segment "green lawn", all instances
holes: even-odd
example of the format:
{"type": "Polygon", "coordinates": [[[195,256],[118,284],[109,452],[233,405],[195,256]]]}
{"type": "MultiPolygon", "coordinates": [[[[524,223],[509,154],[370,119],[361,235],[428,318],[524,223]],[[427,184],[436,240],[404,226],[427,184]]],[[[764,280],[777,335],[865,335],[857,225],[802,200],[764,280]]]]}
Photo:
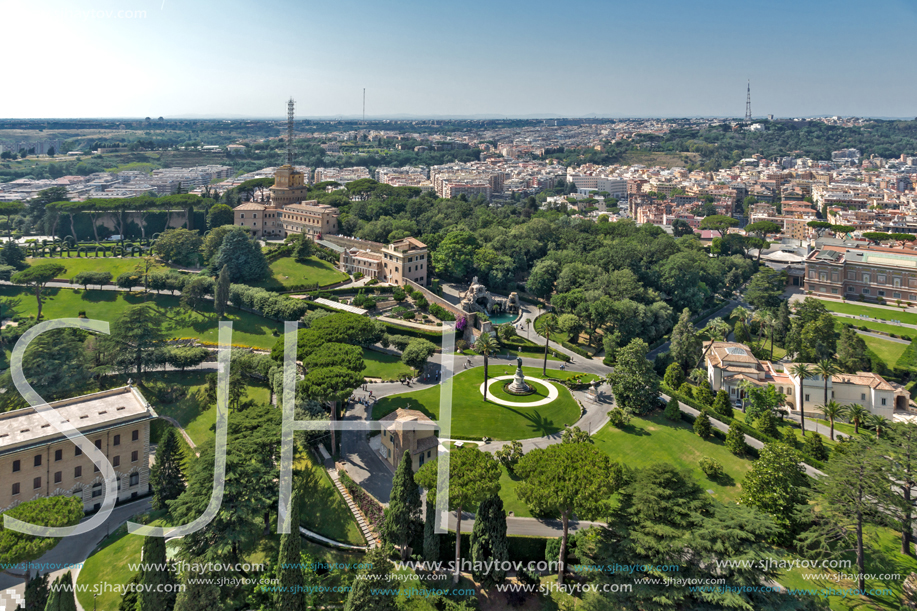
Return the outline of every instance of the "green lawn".
{"type": "Polygon", "coordinates": [[[835,318],[835,327],[836,331],[840,332],[843,324],[850,324],[857,328],[864,327],[868,330],[879,331],[890,334],[894,334],[905,338],[912,339],[917,335],[917,329],[902,326],[872,322],[867,320],[843,318],[835,318]]]}
{"type": "Polygon", "coordinates": [[[493,383],[490,387],[490,393],[500,399],[516,402],[533,402],[540,401],[548,397],[549,389],[544,385],[538,382],[529,382],[530,386],[536,391],[531,394],[520,396],[512,395],[505,390],[505,385],[512,383],[512,380],[503,380],[493,383]]]}
{"type": "MultiPolygon", "coordinates": [[[[85,562],[78,575],[77,584],[85,585],[91,588],[93,584],[105,584],[112,586],[128,584],[133,575],[128,566],[129,563],[139,563],[144,537],[127,534],[126,525],[122,525],[97,548],[85,562]]],[[[117,611],[121,600],[120,593],[103,589],[94,601],[92,591],[80,591],[77,595],[80,605],[85,609],[96,609],[100,611],[117,611]]],[[[169,525],[163,519],[165,512],[156,512],[150,516],[156,518],[148,524],[155,526],[169,525]]]]}
{"type": "MultiPolygon", "coordinates": [[[[61,277],[71,279],[79,273],[86,271],[110,272],[115,280],[121,273],[132,272],[143,260],[139,257],[127,257],[123,258],[107,257],[76,257],[74,252],[73,257],[49,258],[26,258],[29,265],[51,262],[59,263],[65,265],[67,270],[61,277]]],[[[167,268],[163,266],[156,266],[156,270],[161,271],[167,268]]]]}
{"type": "Polygon", "coordinates": [[[873,352],[886,363],[889,368],[893,368],[909,345],[887,340],[885,340],[869,336],[860,335],[869,350],[873,352]]]}
{"type": "Polygon", "coordinates": [[[366,543],[351,511],[331,480],[325,469],[320,465],[313,464],[311,456],[307,454],[301,454],[296,460],[295,469],[311,472],[311,480],[301,502],[300,511],[300,519],[302,526],[321,535],[342,543],[360,546],[366,543]]]}
{"type": "MultiPolygon", "coordinates": [[[[594,346],[588,344],[588,334],[584,332],[579,336],[579,342],[574,345],[594,355],[598,349],[594,346]]],[[[564,341],[573,343],[570,338],[570,334],[556,329],[551,335],[550,340],[559,343],[564,341]]],[[[534,328],[537,333],[543,337],[544,317],[548,314],[542,314],[534,320],[534,328]]],[[[603,333],[600,331],[595,334],[595,343],[601,348],[602,342],[603,333]]]]}
{"type": "Polygon", "coordinates": [[[320,286],[326,286],[347,280],[349,276],[337,269],[330,263],[313,256],[306,261],[301,263],[290,257],[283,257],[270,263],[271,279],[258,283],[253,283],[253,286],[261,286],[265,288],[277,288],[316,283],[320,286]]]}
{"type": "Polygon", "coordinates": [[[384,381],[389,381],[398,380],[400,375],[413,375],[412,368],[402,363],[399,356],[380,352],[375,350],[363,348],[363,358],[367,368],[362,372],[364,376],[374,378],[380,378],[384,381]]]}
{"type": "MultiPolygon", "coordinates": [[[[478,387],[483,383],[483,367],[477,367],[458,374],[453,380],[453,402],[452,437],[459,438],[479,439],[485,436],[501,440],[522,439],[552,434],[577,421],[580,416],[580,407],[567,389],[558,383],[560,395],[553,403],[536,407],[510,407],[484,401],[478,387]]],[[[373,409],[373,418],[378,419],[399,408],[417,409],[436,421],[439,416],[440,386],[435,386],[427,389],[381,398],[373,409]]],[[[513,374],[516,366],[491,366],[488,371],[491,377],[513,374]]],[[[549,369],[547,378],[555,380],[566,379],[575,373],[549,369]]],[[[522,368],[526,376],[542,378],[541,370],[532,368],[522,368]]]]}
{"type": "MultiPolygon", "coordinates": [[[[185,373],[177,372],[160,372],[148,374],[148,382],[154,389],[157,382],[172,385],[180,385],[186,388],[187,395],[174,403],[164,404],[149,393],[145,394],[159,415],[175,418],[196,444],[200,445],[212,438],[215,434],[216,412],[215,406],[206,404],[204,398],[206,383],[205,378],[208,372],[190,371],[185,373]]],[[[246,396],[242,401],[243,405],[248,402],[265,405],[270,402],[270,391],[266,385],[258,385],[252,380],[246,387],[246,396]]]]}
{"type": "Polygon", "coordinates": [[[684,421],[672,422],[658,412],[648,417],[634,417],[626,428],[619,429],[609,424],[593,435],[594,444],[611,458],[631,467],[641,467],[660,462],[676,465],[689,471],[704,489],[710,490],[717,499],[724,502],[736,501],[741,491],[740,483],[752,465],[750,460],[736,457],[727,450],[720,439],[715,437],[705,442],[693,432],[693,427],[684,421]],[[726,476],[718,481],[711,481],[700,469],[698,462],[702,456],[713,458],[723,465],[726,476]]]}
{"type": "MultiPolygon", "coordinates": [[[[47,320],[58,318],[74,318],[84,311],[89,318],[113,322],[127,306],[150,302],[163,316],[165,333],[171,338],[194,338],[214,344],[218,343],[218,321],[210,303],[205,303],[201,312],[192,312],[181,307],[178,298],[166,295],[148,295],[111,291],[49,288],[44,291],[43,318],[47,320]]],[[[282,324],[254,314],[231,308],[227,311],[227,319],[233,322],[232,344],[263,349],[271,349],[276,341],[275,332],[279,335],[282,330],[282,324]]],[[[37,303],[33,293],[22,287],[0,286],[0,297],[14,297],[20,300],[13,310],[13,315],[34,316],[37,312],[37,303]]]]}
{"type": "Polygon", "coordinates": [[[502,472],[500,480],[500,490],[499,495],[504,503],[504,509],[508,516],[511,511],[514,517],[533,517],[527,506],[519,499],[515,489],[522,480],[518,477],[509,473],[505,467],[501,466],[502,472]]]}
{"type": "Polygon", "coordinates": [[[852,315],[856,316],[865,315],[874,318],[885,320],[896,320],[906,324],[910,324],[917,325],[917,314],[858,304],[846,303],[841,303],[836,301],[824,300],[818,300],[825,306],[828,311],[852,315]]]}

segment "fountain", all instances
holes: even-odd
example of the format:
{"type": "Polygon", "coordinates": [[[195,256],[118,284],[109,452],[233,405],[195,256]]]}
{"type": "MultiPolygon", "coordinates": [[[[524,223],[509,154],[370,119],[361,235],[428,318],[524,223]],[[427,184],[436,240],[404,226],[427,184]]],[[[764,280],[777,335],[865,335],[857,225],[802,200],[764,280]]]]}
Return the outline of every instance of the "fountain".
{"type": "Polygon", "coordinates": [[[522,369],[522,357],[517,357],[517,369],[513,381],[505,386],[504,389],[507,393],[515,395],[527,395],[533,393],[534,389],[529,384],[525,382],[524,375],[522,369]]]}

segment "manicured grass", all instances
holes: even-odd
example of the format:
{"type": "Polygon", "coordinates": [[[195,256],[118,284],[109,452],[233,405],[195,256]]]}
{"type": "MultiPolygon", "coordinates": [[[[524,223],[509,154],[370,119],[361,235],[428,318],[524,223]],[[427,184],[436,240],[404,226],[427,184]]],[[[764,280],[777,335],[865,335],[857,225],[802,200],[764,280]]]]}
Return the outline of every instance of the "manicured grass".
{"type": "MultiPolygon", "coordinates": [[[[579,343],[573,344],[579,348],[585,350],[591,354],[594,355],[597,350],[595,346],[588,344],[588,334],[584,332],[579,337],[579,343]]],[[[551,333],[550,340],[557,343],[568,342],[573,343],[568,333],[556,329],[551,333]]],[[[536,332],[544,338],[544,319],[547,314],[542,314],[535,319],[533,324],[536,332]]],[[[602,345],[603,333],[599,330],[594,337],[594,341],[600,348],[602,345]]]]}
{"type": "Polygon", "coordinates": [[[384,381],[398,380],[401,375],[412,376],[413,372],[412,368],[402,363],[399,356],[380,352],[364,348],[363,351],[363,358],[367,368],[362,372],[364,376],[374,378],[380,378],[384,381]]]}
{"type": "MultiPolygon", "coordinates": [[[[98,597],[94,600],[92,591],[81,591],[76,594],[80,604],[85,609],[96,609],[100,611],[117,611],[121,600],[121,593],[112,590],[115,584],[126,585],[134,575],[128,567],[128,563],[139,563],[144,537],[127,534],[126,525],[122,525],[93,552],[85,562],[78,575],[77,583],[91,588],[93,584],[106,584],[109,588],[101,588],[98,597]]],[[[165,512],[157,512],[151,515],[157,518],[148,524],[155,526],[167,525],[163,518],[165,512]]]]}
{"type": "MultiPolygon", "coordinates": [[[[39,258],[27,258],[28,265],[33,265],[50,262],[59,263],[66,266],[67,270],[61,277],[71,279],[77,274],[85,271],[102,272],[111,272],[114,281],[122,273],[134,271],[143,260],[139,257],[127,257],[123,258],[109,257],[97,257],[93,256],[87,257],[76,257],[75,251],[71,257],[39,258]]],[[[165,267],[157,265],[154,269],[161,272],[165,267]]]]}
{"type": "Polygon", "coordinates": [[[304,528],[336,541],[353,545],[365,545],[364,539],[354,517],[343,498],[334,485],[324,468],[320,465],[314,464],[311,456],[305,453],[298,456],[294,467],[307,473],[310,477],[306,492],[303,496],[300,508],[300,522],[304,528]]]}
{"type": "MultiPolygon", "coordinates": [[[[168,338],[194,338],[214,344],[218,342],[218,319],[209,302],[205,302],[200,312],[192,312],[180,306],[179,298],[166,295],[148,295],[111,291],[49,288],[44,291],[43,319],[74,318],[82,311],[90,318],[113,323],[127,306],[150,302],[163,317],[165,331],[168,338]]],[[[281,333],[282,324],[251,313],[229,308],[226,319],[233,322],[232,344],[270,350],[278,339],[272,333],[281,333]]],[[[19,303],[13,310],[14,315],[33,316],[37,313],[37,303],[33,293],[23,287],[0,286],[0,297],[19,297],[19,303]]]]}
{"type": "Polygon", "coordinates": [[[500,380],[490,384],[490,393],[497,398],[509,401],[518,402],[535,402],[548,398],[549,389],[544,385],[539,382],[529,381],[530,386],[534,388],[535,392],[531,394],[522,396],[512,395],[505,390],[505,385],[512,383],[512,380],[500,380]]]}
{"type": "Polygon", "coordinates": [[[895,366],[908,369],[917,370],[917,345],[913,342],[906,346],[904,351],[897,361],[894,364],[895,366]]]}
{"type": "Polygon", "coordinates": [[[502,472],[500,480],[500,490],[499,495],[504,503],[504,509],[508,515],[513,511],[513,517],[533,517],[526,504],[519,499],[515,489],[521,481],[517,476],[510,474],[506,468],[501,466],[502,472]]]}
{"type": "MultiPolygon", "coordinates": [[[[190,371],[185,373],[177,372],[159,372],[147,374],[148,383],[160,382],[184,386],[187,390],[186,396],[175,403],[164,404],[149,392],[145,395],[160,415],[175,418],[198,447],[215,436],[216,407],[206,403],[204,396],[206,388],[206,376],[208,372],[190,371]]],[[[247,403],[267,405],[270,400],[270,391],[266,385],[257,385],[253,380],[246,384],[246,396],[242,401],[243,406],[247,403]]]]}
{"type": "Polygon", "coordinates": [[[825,306],[828,311],[858,316],[864,315],[874,318],[885,320],[896,320],[906,324],[910,324],[917,325],[917,314],[864,305],[824,300],[820,300],[825,306]]]}
{"type": "MultiPolygon", "coordinates": [[[[879,575],[897,574],[901,575],[901,579],[867,579],[865,587],[869,590],[890,589],[891,595],[858,596],[850,593],[847,597],[835,596],[828,596],[830,608],[837,611],[850,611],[868,609],[879,609],[891,611],[898,611],[901,607],[902,588],[905,578],[911,573],[917,571],[917,559],[900,553],[900,534],[886,528],[867,526],[865,538],[872,545],[865,550],[865,574],[879,575]]],[[[837,570],[797,568],[787,571],[778,577],[777,582],[788,588],[822,590],[828,589],[839,590],[857,589],[856,581],[820,579],[805,579],[803,575],[826,574],[854,574],[858,572],[854,554],[848,553],[841,558],[851,561],[850,567],[837,570]]]]}
{"type": "Polygon", "coordinates": [[[864,327],[868,330],[879,331],[890,334],[894,334],[909,339],[917,336],[917,329],[902,326],[878,323],[861,319],[835,318],[835,328],[839,333],[843,324],[848,324],[854,326],[855,328],[864,327]]]}
{"type": "Polygon", "coordinates": [[[654,463],[667,463],[688,470],[704,489],[713,490],[713,496],[724,502],[734,502],[742,491],[740,483],[751,467],[751,460],[736,457],[727,450],[720,439],[715,437],[705,441],[696,435],[690,425],[684,421],[672,422],[657,412],[647,417],[634,417],[623,430],[607,425],[593,435],[594,444],[611,458],[631,467],[644,467],[654,463]],[[723,465],[726,476],[719,481],[711,481],[701,470],[697,462],[704,456],[713,458],[723,465]]]}
{"type": "Polygon", "coordinates": [[[258,283],[253,283],[254,286],[262,286],[266,288],[277,288],[316,283],[320,286],[326,286],[347,280],[349,276],[337,269],[330,263],[313,256],[306,261],[301,263],[290,257],[283,257],[270,263],[271,279],[258,283]]]}
{"type": "Polygon", "coordinates": [[[909,345],[864,335],[860,335],[869,350],[870,350],[883,360],[889,368],[895,367],[899,359],[908,347],[909,345]]]}
{"type": "MultiPolygon", "coordinates": [[[[546,405],[528,408],[504,406],[484,401],[479,389],[484,380],[482,366],[458,374],[453,379],[453,415],[451,436],[457,438],[479,439],[485,436],[502,440],[522,439],[552,434],[577,421],[580,416],[580,407],[567,389],[558,382],[559,398],[546,405]]],[[[398,408],[407,408],[419,410],[436,421],[439,417],[441,389],[438,385],[427,389],[381,398],[373,409],[373,418],[378,420],[398,408]]],[[[489,367],[489,376],[508,375],[515,371],[515,367],[489,367]]],[[[569,378],[574,372],[549,370],[547,379],[559,380],[569,378]]],[[[537,368],[522,368],[526,376],[545,378],[537,368]]]]}

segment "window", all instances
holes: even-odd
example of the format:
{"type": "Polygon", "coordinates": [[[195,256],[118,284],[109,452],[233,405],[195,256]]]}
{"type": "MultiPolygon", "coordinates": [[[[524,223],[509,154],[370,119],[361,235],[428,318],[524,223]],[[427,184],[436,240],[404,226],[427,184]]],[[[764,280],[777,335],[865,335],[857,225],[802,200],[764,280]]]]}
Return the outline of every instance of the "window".
{"type": "Polygon", "coordinates": [[[884,275],[878,275],[877,278],[878,283],[881,284],[886,284],[886,276],[884,275]]]}
{"type": "Polygon", "coordinates": [[[899,292],[894,292],[893,294],[893,298],[898,299],[902,298],[901,297],[901,293],[899,292]]]}
{"type": "Polygon", "coordinates": [[[82,452],[81,448],[77,446],[76,448],[75,446],[75,456],[79,456],[83,453],[82,452]]]}
{"type": "Polygon", "coordinates": [[[82,476],[82,466],[78,466],[74,468],[74,478],[78,478],[82,476]]]}
{"type": "Polygon", "coordinates": [[[42,465],[42,456],[43,455],[39,454],[34,456],[34,467],[38,467],[42,465]]]}
{"type": "Polygon", "coordinates": [[[20,494],[20,485],[19,483],[15,483],[13,484],[12,485],[12,495],[16,495],[20,494]]]}
{"type": "Polygon", "coordinates": [[[102,446],[102,442],[101,438],[95,441],[95,444],[96,448],[101,450],[102,446]]]}
{"type": "Polygon", "coordinates": [[[62,460],[62,451],[63,450],[59,449],[55,451],[55,456],[54,458],[55,462],[62,460]]]}
{"type": "Polygon", "coordinates": [[[100,470],[98,466],[94,464],[94,468],[93,472],[95,473],[100,472],[100,470]]]}
{"type": "Polygon", "coordinates": [[[881,400],[881,404],[882,406],[886,406],[887,404],[887,400],[886,398],[882,398],[881,400]]]}
{"type": "Polygon", "coordinates": [[[870,289],[866,288],[865,287],[862,291],[864,295],[869,295],[870,293],[870,289]]]}
{"type": "Polygon", "coordinates": [[[130,475],[129,486],[131,487],[135,486],[139,484],[139,473],[133,473],[130,475]]]}
{"type": "Polygon", "coordinates": [[[861,393],[861,401],[865,401],[866,399],[866,395],[865,393],[861,393]]]}
{"type": "Polygon", "coordinates": [[[92,498],[96,498],[101,496],[102,494],[102,490],[100,489],[94,489],[91,494],[92,498]]]}
{"type": "Polygon", "coordinates": [[[33,481],[33,489],[40,489],[42,486],[42,478],[40,477],[36,477],[33,481]]]}
{"type": "Polygon", "coordinates": [[[866,284],[869,284],[871,280],[871,275],[869,274],[865,274],[865,272],[862,276],[862,282],[866,284]]]}
{"type": "Polygon", "coordinates": [[[805,394],[804,399],[806,402],[810,401],[810,396],[809,394],[805,394]]]}
{"type": "Polygon", "coordinates": [[[852,286],[848,286],[847,288],[847,292],[852,292],[854,291],[854,287],[852,286]]]}
{"type": "Polygon", "coordinates": [[[115,456],[114,458],[113,456],[112,465],[113,467],[117,467],[120,466],[120,456],[115,456]]]}
{"type": "Polygon", "coordinates": [[[139,439],[139,429],[136,429],[132,431],[132,441],[138,441],[139,439]]]}
{"type": "Polygon", "coordinates": [[[877,292],[879,296],[880,296],[884,297],[886,293],[884,290],[878,290],[877,292]]]}
{"type": "Polygon", "coordinates": [[[856,279],[856,275],[855,272],[851,272],[853,271],[847,273],[847,279],[850,280],[854,280],[856,279]]]}
{"type": "Polygon", "coordinates": [[[431,456],[431,450],[428,450],[427,453],[427,458],[430,458],[431,456]]]}
{"type": "Polygon", "coordinates": [[[14,460],[12,464],[12,471],[15,472],[19,472],[21,469],[21,461],[19,460],[14,460]]]}
{"type": "Polygon", "coordinates": [[[831,291],[832,294],[838,294],[838,289],[836,288],[832,288],[831,291]]]}
{"type": "Polygon", "coordinates": [[[244,216],[244,213],[240,213],[240,218],[242,219],[246,218],[244,216]]]}
{"type": "Polygon", "coordinates": [[[139,452],[135,450],[131,454],[131,462],[137,462],[139,457],[139,452]]]}
{"type": "Polygon", "coordinates": [[[54,483],[61,483],[62,479],[62,473],[63,472],[59,471],[54,473],[54,483]]]}
{"type": "Polygon", "coordinates": [[[113,439],[113,446],[119,446],[120,444],[120,435],[115,435],[113,439]]]}

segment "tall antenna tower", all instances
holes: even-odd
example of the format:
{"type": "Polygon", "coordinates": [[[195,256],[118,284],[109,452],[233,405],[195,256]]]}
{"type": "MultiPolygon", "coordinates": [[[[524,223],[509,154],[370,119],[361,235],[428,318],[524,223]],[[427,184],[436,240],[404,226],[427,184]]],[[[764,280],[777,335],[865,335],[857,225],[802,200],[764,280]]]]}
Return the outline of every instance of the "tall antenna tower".
{"type": "Polygon", "coordinates": [[[363,88],[363,115],[362,120],[363,118],[363,122],[365,125],[365,88],[363,88]]]}
{"type": "Polygon", "coordinates": [[[288,115],[287,138],[287,164],[292,166],[293,162],[293,146],[294,124],[294,110],[295,102],[292,97],[288,102],[288,115]]]}
{"type": "Polygon", "coordinates": [[[749,123],[752,119],[751,106],[750,85],[750,81],[749,79],[747,90],[746,108],[745,117],[745,121],[749,123]]]}

